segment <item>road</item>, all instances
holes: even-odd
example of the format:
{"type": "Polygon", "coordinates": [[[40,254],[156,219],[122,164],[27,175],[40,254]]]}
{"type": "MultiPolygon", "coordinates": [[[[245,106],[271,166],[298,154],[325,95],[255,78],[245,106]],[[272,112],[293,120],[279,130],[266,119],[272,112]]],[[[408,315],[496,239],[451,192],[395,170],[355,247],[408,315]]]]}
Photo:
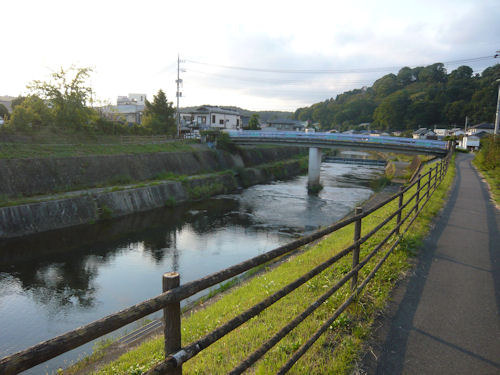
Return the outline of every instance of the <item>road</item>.
{"type": "Polygon", "coordinates": [[[371,351],[365,356],[362,373],[382,375],[407,374],[500,374],[500,213],[490,200],[486,185],[471,165],[472,155],[459,154],[456,159],[457,175],[447,203],[425,243],[413,274],[397,288],[386,316],[378,321],[377,337],[371,351]]]}

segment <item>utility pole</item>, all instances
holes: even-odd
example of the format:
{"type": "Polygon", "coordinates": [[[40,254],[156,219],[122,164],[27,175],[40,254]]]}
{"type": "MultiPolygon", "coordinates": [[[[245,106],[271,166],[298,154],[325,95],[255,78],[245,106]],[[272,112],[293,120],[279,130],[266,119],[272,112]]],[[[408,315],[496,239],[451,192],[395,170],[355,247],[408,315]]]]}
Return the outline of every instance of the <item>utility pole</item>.
{"type": "MultiPolygon", "coordinates": [[[[500,79],[498,79],[496,80],[499,85],[497,97],[497,108],[496,112],[495,125],[494,132],[495,138],[498,133],[500,118],[500,79]]],[[[500,50],[497,50],[495,55],[494,58],[496,58],[499,56],[500,52],[500,50]]]]}
{"type": "Polygon", "coordinates": [[[180,57],[178,53],[177,75],[177,81],[176,79],[177,88],[176,94],[177,102],[177,136],[180,138],[181,133],[180,120],[179,103],[181,95],[182,97],[182,92],[180,92],[180,87],[182,83],[182,81],[180,78],[180,57]]]}
{"type": "Polygon", "coordinates": [[[498,134],[500,119],[500,79],[496,79],[499,84],[497,98],[497,106],[495,122],[494,134],[495,136],[498,134]]]}
{"type": "Polygon", "coordinates": [[[467,133],[468,120],[468,116],[466,116],[465,120],[465,124],[464,133],[467,133]]]}

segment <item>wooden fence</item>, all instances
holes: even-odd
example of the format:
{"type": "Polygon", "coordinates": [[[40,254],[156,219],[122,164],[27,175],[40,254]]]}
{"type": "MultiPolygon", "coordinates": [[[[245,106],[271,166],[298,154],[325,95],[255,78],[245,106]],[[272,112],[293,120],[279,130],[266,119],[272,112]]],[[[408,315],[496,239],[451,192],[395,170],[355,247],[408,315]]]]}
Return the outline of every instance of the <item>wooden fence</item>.
{"type": "Polygon", "coordinates": [[[121,136],[120,139],[121,144],[157,144],[166,143],[174,140],[179,138],[163,135],[148,135],[146,136],[121,136]]]}
{"type": "Polygon", "coordinates": [[[179,273],[167,273],[163,275],[163,294],[135,305],[79,328],[6,357],[0,360],[0,374],[14,374],[35,366],[162,309],[164,318],[165,360],[146,373],[148,374],[182,374],[182,364],[226,335],[346,256],[352,253],[352,266],[349,272],[304,311],[287,324],[232,370],[229,374],[240,374],[251,366],[276,344],[345,284],[351,281],[351,294],[325,323],[290,357],[277,374],[285,374],[295,363],[331,325],[356,298],[374,276],[396,247],[441,182],[448,169],[451,153],[447,157],[439,162],[426,173],[391,197],[364,212],[358,207],[353,216],[263,254],[197,280],[179,286],[179,273]],[[355,222],[353,243],[321,264],[257,304],[212,331],[196,341],[181,348],[181,335],[180,302],[197,293],[243,273],[251,269],[291,252],[324,236],[332,233],[355,222]],[[360,236],[363,219],[380,208],[396,200],[399,207],[366,235],[360,236]],[[360,246],[396,217],[396,226],[364,258],[360,259],[360,246]],[[389,248],[364,280],[358,280],[358,273],[375,255],[379,253],[390,239],[394,239],[389,248]],[[410,189],[415,186],[417,190],[412,194],[410,189]]]}

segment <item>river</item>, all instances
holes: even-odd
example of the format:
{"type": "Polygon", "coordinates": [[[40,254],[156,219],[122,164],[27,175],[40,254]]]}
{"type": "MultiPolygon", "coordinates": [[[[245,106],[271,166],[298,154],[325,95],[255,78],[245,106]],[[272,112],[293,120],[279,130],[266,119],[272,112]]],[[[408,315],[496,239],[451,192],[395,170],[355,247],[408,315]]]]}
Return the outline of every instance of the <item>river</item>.
{"type": "MultiPolygon", "coordinates": [[[[357,205],[371,196],[370,182],[383,173],[383,167],[322,163],[321,180],[324,188],[318,196],[308,196],[306,189],[307,177],[302,176],[289,180],[254,186],[238,193],[218,196],[205,201],[133,215],[115,220],[6,241],[0,242],[0,358],[95,320],[161,293],[161,274],[173,270],[180,273],[182,283],[196,279],[272,249],[296,237],[341,219],[357,205]]],[[[53,371],[85,353],[91,352],[92,344],[88,344],[26,372],[34,374],[53,371]]]]}

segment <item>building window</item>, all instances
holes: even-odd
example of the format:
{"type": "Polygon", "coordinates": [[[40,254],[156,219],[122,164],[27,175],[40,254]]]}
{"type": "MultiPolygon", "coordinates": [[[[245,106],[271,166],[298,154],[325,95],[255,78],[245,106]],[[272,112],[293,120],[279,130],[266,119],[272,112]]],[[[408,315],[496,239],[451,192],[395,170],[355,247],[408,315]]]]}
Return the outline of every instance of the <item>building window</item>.
{"type": "Polygon", "coordinates": [[[206,124],[206,116],[202,116],[201,118],[201,122],[202,124],[206,124]]]}
{"type": "Polygon", "coordinates": [[[240,121],[238,118],[236,121],[236,126],[239,126],[240,125],[240,121]]]}
{"type": "Polygon", "coordinates": [[[216,116],[214,115],[212,115],[212,124],[215,124],[216,122],[216,116]]]}
{"type": "Polygon", "coordinates": [[[222,118],[219,122],[220,125],[224,125],[224,121],[222,118]]]}

